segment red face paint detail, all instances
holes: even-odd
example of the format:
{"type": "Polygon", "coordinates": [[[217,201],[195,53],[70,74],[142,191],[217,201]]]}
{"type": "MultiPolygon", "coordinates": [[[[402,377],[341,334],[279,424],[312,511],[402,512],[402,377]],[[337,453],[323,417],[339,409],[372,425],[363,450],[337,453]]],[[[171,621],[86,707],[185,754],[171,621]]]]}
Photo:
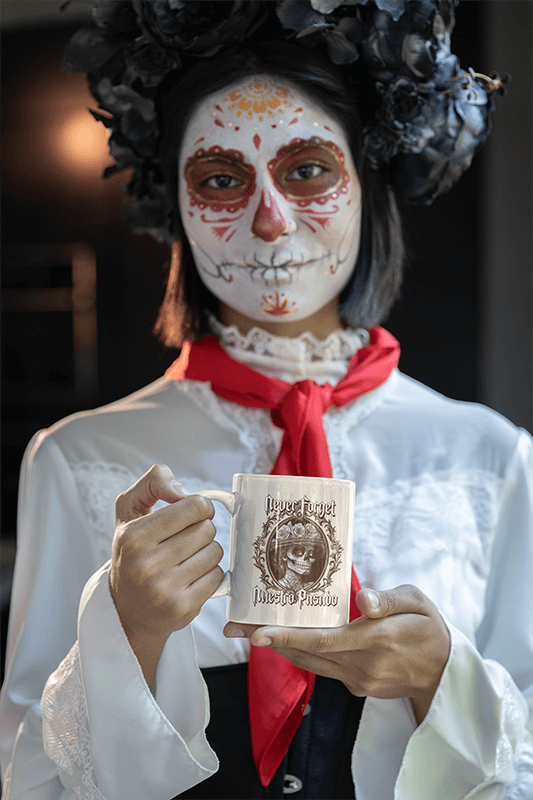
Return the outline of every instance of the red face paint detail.
{"type": "Polygon", "coordinates": [[[253,142],[256,149],[259,150],[259,148],[261,144],[261,140],[260,136],[256,133],[253,138],[253,142]]]}
{"type": "Polygon", "coordinates": [[[295,302],[291,303],[290,298],[283,293],[281,295],[277,292],[273,295],[262,295],[262,303],[259,309],[270,315],[278,317],[290,315],[297,311],[295,302]]]}
{"type": "Polygon", "coordinates": [[[332,275],[336,273],[337,269],[337,267],[333,264],[331,264],[329,270],[332,275]]]}
{"type": "Polygon", "coordinates": [[[275,125],[271,125],[271,126],[274,130],[277,126],[275,125]]]}
{"type": "MultiPolygon", "coordinates": [[[[334,205],[333,208],[327,211],[320,212],[315,210],[301,212],[309,215],[309,219],[318,224],[324,229],[326,229],[330,222],[330,218],[341,209],[338,205],[334,205]]],[[[299,216],[300,221],[307,225],[313,232],[317,232],[306,219],[301,216],[299,216]]]]}
{"type": "MultiPolygon", "coordinates": [[[[203,222],[210,224],[218,224],[223,223],[234,222],[242,218],[243,214],[236,217],[221,217],[217,219],[207,219],[204,213],[200,217],[203,222]]],[[[192,215],[190,211],[189,214],[192,215]]]]}
{"type": "Polygon", "coordinates": [[[334,206],[330,209],[323,211],[316,210],[304,212],[310,215],[325,217],[328,217],[336,213],[340,210],[340,206],[336,205],[332,205],[334,206]]]}
{"type": "Polygon", "coordinates": [[[216,125],[224,128],[224,126],[222,122],[217,118],[214,119],[214,124],[216,125]]]}
{"type": "Polygon", "coordinates": [[[240,130],[240,126],[235,126],[235,130],[240,130]]]}
{"type": "Polygon", "coordinates": [[[351,197],[349,200],[348,198],[347,205],[348,207],[351,203],[352,201],[351,197]]]}
{"type": "Polygon", "coordinates": [[[219,227],[213,227],[212,230],[215,235],[221,240],[228,230],[230,230],[230,226],[228,225],[229,226],[219,227]]]}
{"type": "Polygon", "coordinates": [[[226,243],[230,241],[233,236],[237,231],[237,229],[235,228],[226,239],[226,243]]]}
{"type": "Polygon", "coordinates": [[[301,222],[307,226],[313,233],[316,233],[316,230],[310,223],[303,219],[301,219],[301,222]]]}
{"type": "Polygon", "coordinates": [[[192,218],[194,217],[194,213],[190,211],[188,211],[189,216],[192,218]]]}
{"type": "Polygon", "coordinates": [[[223,109],[219,106],[221,105],[216,105],[215,107],[220,113],[224,113],[223,109]]]}
{"type": "Polygon", "coordinates": [[[311,219],[317,223],[321,225],[322,229],[326,229],[330,222],[330,217],[320,217],[312,216],[311,219]]]}
{"type": "Polygon", "coordinates": [[[201,210],[208,208],[215,213],[225,212],[234,213],[247,207],[249,201],[255,190],[256,171],[252,165],[245,162],[243,154],[239,151],[232,149],[224,149],[216,145],[206,150],[202,148],[195,152],[193,156],[187,159],[184,170],[191,207],[197,206],[201,210]],[[223,189],[217,189],[204,185],[210,176],[227,173],[238,178],[241,182],[240,186],[223,189]]]}
{"type": "Polygon", "coordinates": [[[205,140],[205,137],[200,137],[194,144],[196,145],[205,140]]]}
{"type": "Polygon", "coordinates": [[[273,196],[269,192],[269,206],[266,205],[265,200],[264,191],[261,191],[261,198],[252,223],[252,233],[256,236],[268,242],[274,242],[284,231],[286,227],[286,222],[273,196]]]}
{"type": "Polygon", "coordinates": [[[315,137],[305,140],[298,137],[291,140],[289,144],[279,149],[275,158],[268,163],[268,169],[279,190],[290,202],[295,203],[300,208],[306,208],[312,203],[323,205],[333,199],[337,199],[340,193],[344,194],[348,191],[349,175],[345,167],[345,156],[334,142],[315,137]],[[290,176],[294,170],[308,163],[315,164],[323,167],[323,172],[316,179],[306,180],[291,179],[290,176]]]}
{"type": "Polygon", "coordinates": [[[298,122],[298,119],[296,118],[295,117],[292,121],[287,124],[290,125],[294,124],[298,122]]]}
{"type": "Polygon", "coordinates": [[[325,129],[331,132],[335,132],[332,129],[327,126],[324,126],[325,129]]]}
{"type": "Polygon", "coordinates": [[[295,112],[303,112],[303,108],[302,107],[298,107],[300,108],[295,109],[295,112]]]}

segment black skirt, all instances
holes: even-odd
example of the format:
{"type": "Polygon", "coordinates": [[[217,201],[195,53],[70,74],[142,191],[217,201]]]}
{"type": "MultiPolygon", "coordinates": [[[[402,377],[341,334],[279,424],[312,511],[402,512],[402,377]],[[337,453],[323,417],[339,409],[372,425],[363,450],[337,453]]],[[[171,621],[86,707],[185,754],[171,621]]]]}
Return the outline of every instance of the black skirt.
{"type": "Polygon", "coordinates": [[[220,766],[216,774],[181,794],[179,798],[195,798],[199,800],[255,800],[285,798],[316,800],[347,800],[355,798],[351,769],[351,755],[365,699],[354,697],[340,681],[317,676],[308,711],[304,716],[285,758],[268,787],[263,787],[259,780],[252,753],[248,710],[247,663],[201,670],[209,690],[211,712],[210,721],[206,731],[207,739],[219,758],[220,766]]]}

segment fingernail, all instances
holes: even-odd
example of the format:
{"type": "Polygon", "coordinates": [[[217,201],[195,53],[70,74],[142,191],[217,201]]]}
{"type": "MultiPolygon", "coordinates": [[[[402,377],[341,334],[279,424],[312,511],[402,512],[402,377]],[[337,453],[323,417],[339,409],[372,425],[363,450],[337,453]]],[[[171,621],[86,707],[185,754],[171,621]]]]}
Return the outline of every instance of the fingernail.
{"type": "Polygon", "coordinates": [[[231,628],[226,631],[226,637],[233,638],[244,638],[245,634],[243,630],[239,628],[231,628]]]}
{"type": "Polygon", "coordinates": [[[177,481],[172,481],[170,486],[174,489],[173,490],[182,495],[191,495],[191,492],[187,489],[182,484],[177,481]]]}
{"type": "Polygon", "coordinates": [[[366,590],[366,596],[368,605],[374,610],[377,610],[379,607],[379,598],[374,592],[370,590],[366,590]]]}
{"type": "Polygon", "coordinates": [[[253,640],[255,641],[252,643],[256,646],[260,647],[269,646],[273,643],[271,638],[267,636],[262,635],[253,640]]]}

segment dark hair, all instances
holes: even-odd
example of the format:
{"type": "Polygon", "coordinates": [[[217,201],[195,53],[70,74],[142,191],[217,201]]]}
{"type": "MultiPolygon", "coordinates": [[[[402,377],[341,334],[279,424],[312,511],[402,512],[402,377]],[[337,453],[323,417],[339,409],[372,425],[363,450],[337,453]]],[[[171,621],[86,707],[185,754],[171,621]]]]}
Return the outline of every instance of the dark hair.
{"type": "Polygon", "coordinates": [[[340,297],[339,315],[348,326],[369,328],[385,318],[396,299],[401,284],[404,252],[401,222],[395,197],[384,174],[369,167],[364,156],[363,127],[359,110],[364,118],[372,118],[373,111],[355,74],[346,80],[330,62],[300,46],[276,41],[254,45],[254,49],[237,50],[196,64],[178,83],[162,87],[161,115],[163,135],[160,152],[165,180],[174,202],[176,230],[180,239],[173,251],[166,294],[155,329],[167,346],[180,346],[183,338],[198,338],[209,332],[206,311],[217,313],[218,301],[200,280],[181,221],[178,199],[178,163],[179,149],[189,120],[198,103],[206,97],[249,76],[263,73],[288,81],[316,102],[341,124],[346,133],[362,189],[363,208],[360,252],[350,280],[340,297]]]}

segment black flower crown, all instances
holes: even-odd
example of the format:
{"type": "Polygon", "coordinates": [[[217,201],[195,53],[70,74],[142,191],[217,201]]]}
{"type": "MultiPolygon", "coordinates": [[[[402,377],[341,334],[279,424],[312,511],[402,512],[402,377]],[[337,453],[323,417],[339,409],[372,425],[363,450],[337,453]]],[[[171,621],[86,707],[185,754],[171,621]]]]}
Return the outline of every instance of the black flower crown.
{"type": "Polygon", "coordinates": [[[240,42],[260,41],[275,23],[278,37],[323,51],[341,71],[351,70],[358,60],[375,87],[375,113],[365,124],[365,154],[372,169],[389,169],[390,178],[400,195],[408,201],[428,204],[452,187],[470,163],[478,146],[484,142],[490,130],[491,93],[503,93],[505,81],[495,74],[489,77],[461,69],[449,46],[456,0],[95,0],[92,26],[77,32],[66,49],[64,70],[88,73],[91,91],[105,114],[91,112],[110,129],[110,151],[115,163],[104,172],[105,176],[132,166],[134,175],[125,189],[130,196],[124,207],[124,215],[136,233],[149,233],[160,242],[174,239],[172,203],[163,178],[158,147],[161,134],[158,101],[158,86],[172,70],[178,77],[184,61],[208,58],[240,42]]]}

